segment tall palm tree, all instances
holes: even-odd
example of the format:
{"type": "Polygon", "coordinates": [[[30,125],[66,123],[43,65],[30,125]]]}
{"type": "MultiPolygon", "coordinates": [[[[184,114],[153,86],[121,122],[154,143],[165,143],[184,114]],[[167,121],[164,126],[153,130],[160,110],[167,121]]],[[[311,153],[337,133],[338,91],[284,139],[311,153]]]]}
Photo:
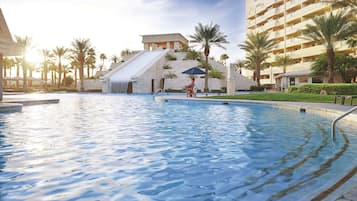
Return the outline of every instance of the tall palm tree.
{"type": "Polygon", "coordinates": [[[211,46],[214,45],[219,47],[225,49],[222,45],[224,43],[228,43],[227,38],[227,36],[222,32],[220,32],[220,26],[216,24],[202,25],[204,24],[200,23],[195,27],[195,33],[189,37],[193,40],[190,41],[194,43],[199,43],[204,51],[205,59],[206,62],[205,69],[206,74],[205,79],[204,92],[208,93],[208,58],[210,51],[211,46]]]}
{"type": "Polygon", "coordinates": [[[276,65],[284,67],[283,68],[283,73],[286,73],[286,67],[291,64],[292,64],[293,61],[289,55],[285,55],[281,56],[277,56],[275,57],[275,61],[276,65]]]}
{"type": "Polygon", "coordinates": [[[230,58],[229,57],[227,54],[223,54],[220,56],[220,59],[223,63],[225,67],[226,65],[226,60],[230,58]]]}
{"type": "Polygon", "coordinates": [[[244,60],[238,60],[234,63],[235,67],[235,70],[239,72],[239,74],[242,74],[242,68],[244,68],[246,64],[246,61],[244,60]]]}
{"type": "Polygon", "coordinates": [[[56,84],[57,77],[56,76],[57,67],[56,64],[52,61],[50,62],[49,62],[48,66],[49,70],[51,73],[51,85],[53,88],[56,84]]]}
{"type": "Polygon", "coordinates": [[[260,86],[260,73],[261,69],[263,66],[263,64],[268,57],[268,53],[276,44],[275,40],[269,39],[268,33],[264,32],[265,33],[261,33],[257,32],[259,33],[250,33],[247,35],[247,39],[241,44],[239,44],[239,47],[247,52],[247,60],[250,61],[251,67],[254,67],[255,71],[257,86],[260,86]]]}
{"type": "Polygon", "coordinates": [[[87,78],[90,78],[90,69],[96,68],[95,67],[96,59],[95,55],[96,55],[94,48],[90,48],[87,53],[85,61],[85,63],[87,67],[87,78]]]}
{"type": "Polygon", "coordinates": [[[325,44],[326,48],[326,53],[328,61],[328,82],[333,84],[334,80],[334,59],[335,55],[334,44],[335,42],[343,40],[356,33],[357,33],[356,25],[357,25],[356,21],[352,21],[349,13],[344,14],[341,12],[334,14],[332,12],[329,14],[324,16],[318,17],[313,18],[314,25],[309,25],[311,24],[306,25],[306,30],[302,30],[303,36],[304,34],[305,39],[317,42],[321,41],[325,44]]]}
{"type": "Polygon", "coordinates": [[[48,76],[47,78],[48,70],[48,66],[50,61],[49,60],[52,56],[51,52],[49,52],[51,51],[47,49],[43,49],[42,48],[41,53],[43,57],[43,76],[44,86],[46,90],[47,88],[47,84],[48,76]]]}
{"type": "Polygon", "coordinates": [[[58,73],[59,77],[58,78],[58,82],[57,86],[59,89],[62,81],[62,59],[69,50],[69,49],[62,47],[55,47],[57,48],[53,49],[53,54],[57,57],[58,61],[58,73]]]}
{"type": "Polygon", "coordinates": [[[31,44],[31,40],[32,40],[30,37],[26,36],[25,37],[15,36],[16,42],[17,44],[20,48],[22,56],[22,60],[23,74],[23,87],[25,91],[27,88],[27,66],[26,55],[26,51],[30,48],[31,44]]]}
{"type": "Polygon", "coordinates": [[[75,58],[77,57],[71,56],[70,59],[70,67],[74,72],[74,88],[77,88],[77,80],[78,76],[77,74],[79,66],[79,61],[75,58]]]}
{"type": "Polygon", "coordinates": [[[113,63],[118,63],[119,61],[119,57],[116,55],[112,55],[111,60],[113,63]]]}
{"type": "Polygon", "coordinates": [[[104,63],[107,58],[105,54],[103,53],[100,54],[100,58],[102,62],[102,63],[100,67],[100,70],[101,72],[104,66],[104,63]]]}
{"type": "Polygon", "coordinates": [[[88,39],[74,39],[76,40],[72,41],[72,52],[78,61],[79,65],[80,84],[80,91],[84,91],[84,84],[83,86],[84,80],[84,72],[83,70],[87,53],[91,46],[90,40],[88,39]]]}

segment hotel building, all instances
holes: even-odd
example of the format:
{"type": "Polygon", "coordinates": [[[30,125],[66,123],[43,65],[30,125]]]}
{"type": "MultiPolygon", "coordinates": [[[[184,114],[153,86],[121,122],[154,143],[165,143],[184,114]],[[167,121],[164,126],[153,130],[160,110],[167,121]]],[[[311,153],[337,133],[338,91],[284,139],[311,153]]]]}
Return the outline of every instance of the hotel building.
{"type": "MultiPolygon", "coordinates": [[[[276,41],[277,45],[269,52],[270,58],[266,61],[274,67],[265,68],[261,73],[261,84],[276,84],[278,88],[285,88],[291,85],[298,85],[306,83],[322,82],[326,78],[310,77],[310,67],[313,61],[326,51],[326,47],[320,42],[306,40],[302,38],[301,30],[305,28],[307,24],[313,24],[312,18],[318,16],[326,14],[332,11],[332,7],[330,3],[326,3],[319,0],[246,0],[246,32],[268,32],[270,37],[276,41]],[[287,66],[287,73],[282,76],[283,68],[274,65],[275,56],[289,56],[293,60],[292,64],[287,66]],[[275,83],[276,77],[278,83],[275,83]]],[[[353,53],[355,51],[348,47],[344,41],[335,43],[335,48],[337,52],[353,53]]]]}

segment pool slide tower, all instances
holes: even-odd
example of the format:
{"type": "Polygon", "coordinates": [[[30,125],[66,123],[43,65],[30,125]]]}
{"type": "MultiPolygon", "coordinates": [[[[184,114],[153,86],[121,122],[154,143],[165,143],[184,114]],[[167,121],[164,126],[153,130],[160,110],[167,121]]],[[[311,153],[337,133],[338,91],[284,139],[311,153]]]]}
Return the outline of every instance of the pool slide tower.
{"type": "Polygon", "coordinates": [[[121,64],[105,75],[102,80],[103,83],[102,88],[102,93],[152,93],[160,88],[160,80],[162,65],[166,62],[165,56],[170,50],[157,50],[147,51],[145,50],[138,53],[125,62],[121,64]]]}
{"type": "Polygon", "coordinates": [[[136,54],[123,63],[119,65],[103,76],[102,81],[102,93],[153,93],[162,88],[163,88],[162,67],[166,61],[165,54],[181,49],[184,45],[188,45],[188,41],[185,37],[178,33],[173,33],[169,34],[142,35],[142,42],[144,46],[144,50],[136,54]]]}

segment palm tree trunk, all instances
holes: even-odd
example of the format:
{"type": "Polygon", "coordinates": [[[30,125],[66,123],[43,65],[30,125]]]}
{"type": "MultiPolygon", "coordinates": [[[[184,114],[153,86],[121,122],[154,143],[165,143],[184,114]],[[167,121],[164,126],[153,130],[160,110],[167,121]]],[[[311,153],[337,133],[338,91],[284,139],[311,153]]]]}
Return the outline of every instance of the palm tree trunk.
{"type": "Polygon", "coordinates": [[[53,70],[51,73],[51,86],[53,86],[55,81],[54,72],[53,70]]]}
{"type": "Polygon", "coordinates": [[[261,69],[260,65],[260,61],[258,60],[257,59],[256,72],[256,78],[257,86],[260,87],[261,86],[260,81],[260,69],[261,69]]]}
{"type": "Polygon", "coordinates": [[[44,84],[45,82],[44,86],[47,91],[47,64],[45,64],[44,67],[44,84]]]}
{"type": "Polygon", "coordinates": [[[16,88],[19,88],[19,73],[20,75],[19,71],[19,67],[20,69],[19,64],[17,64],[16,75],[16,88]]]}
{"type": "Polygon", "coordinates": [[[328,67],[327,65],[328,73],[328,83],[334,83],[334,74],[333,70],[334,60],[334,56],[335,56],[334,52],[332,48],[327,48],[327,57],[328,67]]]}
{"type": "Polygon", "coordinates": [[[4,89],[7,85],[6,74],[6,70],[7,66],[3,65],[3,69],[4,73],[3,72],[4,76],[3,78],[4,82],[4,89]]]}
{"type": "Polygon", "coordinates": [[[23,88],[26,92],[27,88],[27,72],[26,59],[27,58],[23,57],[23,88]]]}
{"type": "Polygon", "coordinates": [[[84,67],[83,66],[85,65],[81,64],[80,69],[78,70],[80,70],[79,74],[80,78],[80,92],[83,92],[84,90],[84,67]]]}
{"type": "Polygon", "coordinates": [[[59,57],[58,70],[59,74],[59,78],[57,88],[60,88],[61,82],[62,67],[61,64],[61,57],[59,57]]]}
{"type": "Polygon", "coordinates": [[[285,75],[286,71],[286,65],[284,63],[283,68],[283,72],[285,75]]]}
{"type": "Polygon", "coordinates": [[[33,73],[32,69],[30,69],[29,74],[30,79],[29,80],[29,87],[32,87],[32,73],[33,73]]]}
{"type": "Polygon", "coordinates": [[[77,72],[78,70],[76,65],[74,68],[74,78],[75,84],[74,82],[75,86],[74,84],[76,90],[77,88],[77,76],[78,78],[77,72]]]}
{"type": "Polygon", "coordinates": [[[206,72],[205,76],[204,91],[204,93],[208,93],[209,89],[208,91],[208,56],[206,53],[205,58],[206,61],[205,66],[205,74],[206,72]]]}
{"type": "Polygon", "coordinates": [[[88,64],[87,69],[87,77],[89,80],[90,76],[90,68],[88,64]]]}

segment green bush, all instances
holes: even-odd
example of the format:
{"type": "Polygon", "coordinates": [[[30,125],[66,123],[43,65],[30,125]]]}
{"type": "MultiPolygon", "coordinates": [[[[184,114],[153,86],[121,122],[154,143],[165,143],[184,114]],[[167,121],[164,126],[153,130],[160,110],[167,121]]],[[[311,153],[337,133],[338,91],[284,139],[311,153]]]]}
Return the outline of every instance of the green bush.
{"type": "Polygon", "coordinates": [[[294,93],[298,92],[299,87],[295,86],[290,86],[288,89],[288,93],[294,93]]]}
{"type": "Polygon", "coordinates": [[[305,84],[307,85],[303,85],[298,88],[297,92],[301,93],[305,93],[320,94],[321,90],[325,90],[326,91],[328,95],[357,95],[357,84],[305,84]]]}
{"type": "Polygon", "coordinates": [[[163,69],[172,69],[172,67],[170,65],[166,64],[164,66],[163,64],[163,69]]]}
{"type": "Polygon", "coordinates": [[[176,56],[172,54],[168,54],[170,53],[166,54],[165,58],[170,61],[175,60],[177,60],[176,56]]]}
{"type": "Polygon", "coordinates": [[[264,87],[262,86],[250,86],[250,91],[264,91],[264,87]]]}

